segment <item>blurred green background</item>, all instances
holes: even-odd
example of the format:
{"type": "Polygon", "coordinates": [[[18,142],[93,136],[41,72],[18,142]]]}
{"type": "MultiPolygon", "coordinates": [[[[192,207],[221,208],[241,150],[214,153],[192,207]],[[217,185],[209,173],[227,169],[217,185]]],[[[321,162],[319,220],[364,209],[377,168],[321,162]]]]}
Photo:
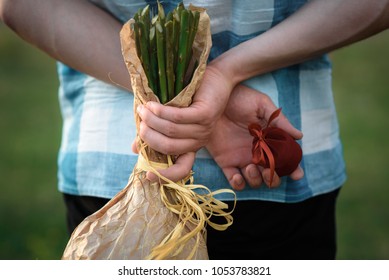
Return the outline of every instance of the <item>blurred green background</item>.
{"type": "MultiPolygon", "coordinates": [[[[61,195],[57,192],[56,163],[57,152],[60,144],[61,122],[57,96],[58,80],[56,74],[55,62],[45,54],[25,43],[0,23],[0,201],[0,259],[59,259],[68,239],[65,223],[65,212],[61,195]]],[[[387,170],[389,151],[389,112],[389,32],[384,32],[372,38],[337,51],[331,54],[334,65],[334,89],[349,178],[340,195],[338,207],[338,259],[389,259],[389,174],[387,170]]]]}

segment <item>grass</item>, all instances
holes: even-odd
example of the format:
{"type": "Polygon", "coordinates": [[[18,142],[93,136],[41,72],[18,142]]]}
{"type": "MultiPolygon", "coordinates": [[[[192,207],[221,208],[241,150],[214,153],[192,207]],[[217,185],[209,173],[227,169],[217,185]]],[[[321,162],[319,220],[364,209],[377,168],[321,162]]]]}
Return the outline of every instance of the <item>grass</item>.
{"type": "MultiPolygon", "coordinates": [[[[65,212],[61,195],[57,190],[56,165],[57,152],[60,144],[61,122],[57,96],[58,81],[54,61],[43,53],[25,43],[0,24],[0,129],[1,133],[0,146],[0,259],[59,259],[68,239],[65,224],[65,212]]],[[[337,51],[331,54],[334,64],[334,90],[349,178],[340,195],[338,207],[338,259],[389,259],[389,191],[388,187],[389,177],[385,164],[389,154],[389,145],[387,141],[389,134],[388,108],[389,104],[389,33],[387,32],[370,39],[337,51]]]]}
{"type": "Polygon", "coordinates": [[[378,35],[349,47],[337,51],[332,54],[334,65],[334,85],[335,99],[338,111],[348,173],[348,180],[341,193],[338,208],[339,250],[338,259],[389,259],[389,192],[388,188],[389,174],[386,169],[389,152],[389,145],[387,140],[389,136],[389,121],[388,117],[389,95],[389,32],[387,31],[378,35]]]}
{"type": "Polygon", "coordinates": [[[62,198],[56,188],[57,183],[56,174],[56,157],[60,142],[61,124],[57,95],[58,81],[56,74],[55,62],[37,49],[33,48],[22,41],[0,24],[0,129],[2,136],[0,140],[0,188],[1,192],[0,201],[0,259],[59,259],[67,238],[62,198]]]}

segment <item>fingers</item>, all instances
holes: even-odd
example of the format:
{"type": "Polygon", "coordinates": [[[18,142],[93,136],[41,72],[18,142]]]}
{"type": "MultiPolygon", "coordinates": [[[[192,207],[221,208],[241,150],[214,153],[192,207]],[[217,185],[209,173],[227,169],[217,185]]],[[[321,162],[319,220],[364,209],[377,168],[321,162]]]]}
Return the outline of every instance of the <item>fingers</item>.
{"type": "Polygon", "coordinates": [[[300,165],[299,165],[296,170],[289,175],[290,178],[294,180],[299,180],[303,178],[304,176],[304,172],[300,165]]]}
{"type": "Polygon", "coordinates": [[[243,177],[238,168],[230,167],[225,167],[227,168],[223,168],[222,170],[224,174],[232,188],[239,191],[244,189],[246,183],[243,177]]]}
{"type": "MultiPolygon", "coordinates": [[[[149,110],[154,114],[160,118],[174,123],[185,124],[189,124],[198,123],[202,122],[204,118],[199,112],[196,103],[192,106],[181,108],[170,106],[166,106],[159,103],[150,101],[146,103],[145,107],[149,110]]],[[[142,108],[141,104],[138,108],[142,108]]]]}
{"type": "MultiPolygon", "coordinates": [[[[269,168],[262,169],[252,163],[244,168],[240,169],[232,167],[223,168],[223,173],[224,173],[232,188],[238,191],[243,190],[247,182],[252,188],[259,188],[264,183],[270,188],[275,188],[280,186],[282,181],[280,177],[275,173],[274,173],[271,186],[270,184],[271,172],[269,168]]],[[[303,169],[299,166],[290,176],[293,180],[297,180],[301,179],[304,175],[303,169]]]]}
{"type": "MultiPolygon", "coordinates": [[[[166,169],[159,169],[158,172],[163,176],[175,182],[179,181],[187,177],[191,170],[194,163],[195,157],[195,153],[189,153],[183,154],[177,158],[174,164],[170,167],[166,169]]],[[[146,178],[152,182],[155,182],[159,180],[159,177],[150,171],[146,173],[146,178]]],[[[131,147],[133,152],[139,154],[136,138],[132,143],[132,147],[131,147]]]]}
{"type": "MultiPolygon", "coordinates": [[[[174,182],[180,181],[181,180],[187,177],[187,176],[191,171],[195,158],[195,153],[188,153],[181,155],[178,157],[173,165],[165,169],[159,169],[158,172],[163,176],[169,179],[174,182]]],[[[159,177],[150,171],[146,174],[147,179],[153,182],[160,180],[159,177]]]]}
{"type": "Polygon", "coordinates": [[[272,188],[280,186],[281,182],[281,178],[274,172],[273,179],[271,180],[271,172],[269,168],[265,168],[262,172],[262,177],[265,184],[270,188],[272,188]],[[269,181],[272,181],[271,186],[269,181]]]}
{"type": "Polygon", "coordinates": [[[273,121],[271,125],[282,129],[285,131],[294,138],[297,139],[297,140],[302,138],[303,136],[302,132],[294,127],[290,122],[281,111],[281,114],[273,121]]]}
{"type": "Polygon", "coordinates": [[[250,164],[241,170],[244,177],[247,183],[253,188],[259,188],[263,182],[265,184],[270,188],[272,188],[279,187],[281,183],[281,179],[275,172],[271,181],[271,172],[269,168],[265,168],[265,169],[259,167],[253,164],[250,164]],[[270,180],[271,182],[272,180],[271,185],[270,184],[270,180]]]}
{"type": "Polygon", "coordinates": [[[236,168],[227,168],[223,169],[223,171],[232,188],[238,191],[243,190],[246,184],[246,180],[249,185],[254,188],[259,188],[263,182],[270,188],[277,187],[281,184],[281,180],[276,173],[274,174],[273,179],[271,186],[270,185],[270,169],[264,169],[262,173],[255,171],[253,167],[242,169],[242,173],[236,168]]]}
{"type": "Polygon", "coordinates": [[[205,143],[201,140],[189,138],[185,139],[175,138],[171,138],[149,127],[143,122],[140,123],[139,135],[143,141],[145,141],[148,145],[148,146],[157,151],[167,155],[171,155],[184,154],[188,152],[194,152],[201,148],[205,143]]]}
{"type": "MultiPolygon", "coordinates": [[[[254,164],[250,164],[245,168],[240,169],[231,167],[223,168],[223,171],[232,188],[238,191],[243,190],[247,182],[253,188],[259,188],[263,182],[264,183],[271,188],[279,187],[281,183],[281,179],[275,172],[273,178],[271,186],[270,183],[271,172],[269,168],[261,170],[254,164]]],[[[163,176],[175,182],[186,178],[193,166],[195,158],[195,153],[187,153],[178,157],[174,165],[165,169],[159,169],[158,172],[163,176]]],[[[293,180],[300,180],[304,175],[303,169],[299,166],[290,176],[293,180]]],[[[161,179],[149,170],[146,176],[149,181],[155,182],[161,179]]]]}
{"type": "MultiPolygon", "coordinates": [[[[275,188],[280,186],[282,181],[280,177],[275,173],[274,174],[272,180],[271,179],[271,170],[268,168],[263,169],[253,164],[249,164],[246,168],[241,168],[241,172],[246,182],[253,188],[257,188],[261,187],[262,183],[266,184],[270,188],[275,188]]],[[[301,179],[304,175],[303,169],[299,166],[290,176],[293,180],[297,180],[301,179]]],[[[232,185],[233,188],[241,190],[243,188],[242,183],[239,185],[237,185],[235,180],[234,184],[236,185],[232,185]]],[[[238,178],[237,174],[233,174],[231,178],[238,178]]]]}
{"type": "MultiPolygon", "coordinates": [[[[200,126],[193,124],[180,124],[160,117],[147,107],[142,105],[137,106],[137,111],[140,117],[149,127],[166,135],[167,136],[175,138],[185,138],[188,134],[192,133],[194,134],[201,133],[200,126]]],[[[169,106],[164,106],[167,107],[169,106]]]]}
{"type": "MultiPolygon", "coordinates": [[[[280,177],[275,173],[274,174],[271,186],[270,184],[271,172],[269,168],[267,168],[262,171],[262,177],[264,182],[268,187],[272,188],[280,186],[281,182],[282,182],[280,177]]],[[[304,172],[300,165],[299,165],[294,172],[293,172],[288,176],[292,179],[295,180],[299,180],[303,178],[304,174],[304,172]]]]}
{"type": "MultiPolygon", "coordinates": [[[[228,105],[227,109],[232,111],[236,108],[245,109],[246,112],[255,112],[256,116],[256,120],[262,125],[266,125],[274,111],[278,109],[277,107],[269,96],[263,93],[243,85],[239,85],[235,87],[234,92],[231,96],[231,99],[228,105]],[[241,107],[243,103],[245,107],[241,107]]],[[[295,128],[281,111],[280,115],[271,122],[271,126],[278,127],[284,130],[296,139],[302,139],[302,132],[295,128]]]]}
{"type": "MultiPolygon", "coordinates": [[[[283,113],[282,110],[278,117],[273,120],[270,125],[276,127],[283,129],[285,131],[294,138],[297,139],[301,139],[303,136],[302,132],[293,126],[283,113]]],[[[267,102],[263,102],[261,106],[263,110],[266,120],[270,120],[269,119],[272,114],[277,108],[271,100],[270,98],[267,98],[267,102]]]]}
{"type": "Polygon", "coordinates": [[[139,134],[142,139],[152,148],[164,154],[183,154],[189,152],[194,152],[205,145],[212,131],[208,126],[196,124],[197,123],[186,124],[178,123],[161,117],[156,114],[159,114],[165,117],[168,115],[173,119],[177,120],[180,118],[171,117],[170,112],[178,109],[168,106],[164,106],[154,102],[150,102],[145,106],[137,106],[138,113],[142,121],[140,125],[139,134]]]}
{"type": "Polygon", "coordinates": [[[261,186],[262,182],[263,182],[261,173],[258,167],[254,164],[250,164],[244,168],[241,169],[241,171],[247,183],[253,188],[257,188],[261,186]]]}

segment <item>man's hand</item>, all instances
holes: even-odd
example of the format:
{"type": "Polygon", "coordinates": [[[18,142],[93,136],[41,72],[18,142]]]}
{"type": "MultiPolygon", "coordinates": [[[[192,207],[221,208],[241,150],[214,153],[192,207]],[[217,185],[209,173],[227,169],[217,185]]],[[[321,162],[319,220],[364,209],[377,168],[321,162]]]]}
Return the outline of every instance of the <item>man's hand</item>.
{"type": "Polygon", "coordinates": [[[186,108],[178,108],[169,106],[165,106],[155,102],[150,102],[143,106],[137,107],[138,113],[142,120],[140,127],[139,135],[151,148],[164,154],[177,155],[196,151],[207,144],[211,133],[224,110],[234,85],[228,80],[223,75],[220,71],[209,65],[205,73],[200,87],[195,94],[192,104],[186,108]]]}
{"type": "MultiPolygon", "coordinates": [[[[242,85],[238,85],[233,91],[231,95],[225,111],[217,123],[206,147],[224,173],[230,184],[235,190],[242,190],[247,182],[252,187],[259,187],[263,182],[270,187],[280,186],[281,180],[275,173],[271,186],[269,186],[270,179],[270,169],[265,169],[252,164],[252,143],[253,139],[248,130],[248,125],[252,123],[257,123],[265,127],[270,116],[277,108],[268,96],[259,92],[242,85]]],[[[302,133],[291,125],[285,116],[281,113],[279,117],[272,122],[272,125],[280,128],[284,130],[296,139],[302,139],[302,133]]],[[[289,176],[293,179],[297,180],[303,177],[303,170],[299,167],[289,176]]]]}

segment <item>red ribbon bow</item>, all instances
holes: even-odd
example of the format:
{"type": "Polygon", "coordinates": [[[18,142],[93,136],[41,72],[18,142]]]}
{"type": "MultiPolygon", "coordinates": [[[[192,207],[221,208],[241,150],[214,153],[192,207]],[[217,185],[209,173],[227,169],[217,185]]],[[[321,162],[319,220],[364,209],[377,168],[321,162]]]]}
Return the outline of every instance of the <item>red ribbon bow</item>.
{"type": "Polygon", "coordinates": [[[290,175],[297,167],[302,157],[302,151],[300,145],[295,140],[295,139],[282,129],[275,127],[269,127],[272,121],[279,116],[281,109],[280,108],[273,112],[268,121],[267,126],[263,129],[258,123],[250,124],[248,128],[251,135],[254,136],[252,147],[252,162],[265,168],[270,168],[270,185],[271,187],[275,171],[280,176],[290,175]]]}

